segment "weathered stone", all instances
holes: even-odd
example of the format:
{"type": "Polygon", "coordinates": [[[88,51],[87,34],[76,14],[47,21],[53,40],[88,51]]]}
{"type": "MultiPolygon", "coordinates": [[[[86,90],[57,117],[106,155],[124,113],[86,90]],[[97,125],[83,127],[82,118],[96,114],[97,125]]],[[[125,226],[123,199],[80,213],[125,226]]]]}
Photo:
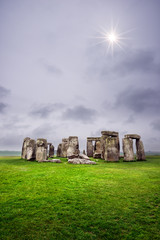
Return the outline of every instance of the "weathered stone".
{"type": "Polygon", "coordinates": [[[84,151],[83,149],[83,154],[86,155],[85,149],[84,151]]]}
{"type": "Polygon", "coordinates": [[[118,132],[112,131],[101,131],[101,134],[104,135],[108,136],[117,137],[118,136],[118,132]]]}
{"type": "Polygon", "coordinates": [[[62,157],[66,158],[67,156],[67,150],[69,146],[69,139],[67,138],[63,138],[62,141],[61,155],[61,157],[62,157]]]}
{"type": "Polygon", "coordinates": [[[122,143],[123,141],[123,147],[124,157],[124,161],[135,161],[134,157],[133,146],[133,140],[129,138],[123,138],[122,143]]]}
{"type": "Polygon", "coordinates": [[[74,156],[72,155],[78,156],[79,154],[79,146],[78,137],[76,136],[70,136],[69,139],[69,146],[67,150],[67,157],[74,156]]]}
{"type": "Polygon", "coordinates": [[[112,162],[119,161],[119,149],[118,142],[119,144],[118,137],[107,137],[106,140],[105,151],[104,158],[107,162],[108,161],[112,162]]]}
{"type": "Polygon", "coordinates": [[[90,141],[100,141],[100,137],[87,137],[87,140],[90,141]]]}
{"type": "Polygon", "coordinates": [[[137,161],[142,161],[146,160],[144,148],[143,143],[142,141],[137,139],[136,142],[137,156],[136,157],[137,161]]]}
{"type": "Polygon", "coordinates": [[[63,162],[59,159],[52,159],[48,161],[51,161],[49,162],[57,163],[61,163],[63,162]]]}
{"type": "Polygon", "coordinates": [[[93,157],[94,145],[93,147],[92,140],[88,140],[87,138],[87,156],[89,157],[93,157]]]}
{"type": "Polygon", "coordinates": [[[23,159],[27,159],[27,145],[30,139],[29,137],[26,137],[23,142],[22,149],[21,158],[23,159]]]}
{"type": "Polygon", "coordinates": [[[136,139],[140,139],[141,138],[140,135],[136,134],[128,134],[123,137],[127,138],[136,139]]]}
{"type": "Polygon", "coordinates": [[[42,138],[38,138],[40,139],[37,139],[36,146],[36,161],[40,162],[44,162],[42,161],[47,160],[47,140],[42,138]]]}
{"type": "Polygon", "coordinates": [[[75,158],[73,159],[68,159],[68,163],[77,164],[92,164],[92,165],[96,164],[96,162],[85,159],[75,158]]]}
{"type": "Polygon", "coordinates": [[[33,139],[29,139],[27,142],[27,158],[26,156],[27,160],[28,160],[32,161],[36,159],[36,141],[33,139]]]}
{"type": "Polygon", "coordinates": [[[101,158],[101,144],[100,140],[96,140],[95,143],[93,157],[96,158],[101,158]]]}
{"type": "Polygon", "coordinates": [[[56,153],[57,157],[61,157],[62,144],[59,144],[57,150],[57,155],[56,153]]]}
{"type": "Polygon", "coordinates": [[[78,158],[83,159],[90,160],[88,156],[84,154],[80,154],[79,153],[78,158]]]}
{"type": "Polygon", "coordinates": [[[51,144],[49,144],[49,155],[50,159],[52,157],[54,157],[54,146],[51,144]]]}

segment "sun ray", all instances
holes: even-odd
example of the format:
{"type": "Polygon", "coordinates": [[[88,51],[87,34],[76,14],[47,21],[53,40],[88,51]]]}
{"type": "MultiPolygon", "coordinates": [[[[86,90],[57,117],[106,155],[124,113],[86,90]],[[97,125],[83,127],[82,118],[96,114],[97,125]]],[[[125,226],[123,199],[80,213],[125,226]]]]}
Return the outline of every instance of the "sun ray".
{"type": "Polygon", "coordinates": [[[130,39],[127,37],[125,37],[125,33],[126,34],[134,30],[132,29],[130,29],[126,31],[122,32],[118,32],[117,30],[119,26],[119,22],[117,21],[116,25],[111,24],[111,26],[109,30],[106,29],[102,26],[100,26],[100,30],[96,32],[99,33],[99,36],[95,36],[96,39],[100,39],[101,41],[96,44],[105,44],[107,47],[107,54],[110,50],[112,56],[113,56],[114,50],[117,47],[123,50],[124,50],[124,42],[126,39],[130,39]]]}

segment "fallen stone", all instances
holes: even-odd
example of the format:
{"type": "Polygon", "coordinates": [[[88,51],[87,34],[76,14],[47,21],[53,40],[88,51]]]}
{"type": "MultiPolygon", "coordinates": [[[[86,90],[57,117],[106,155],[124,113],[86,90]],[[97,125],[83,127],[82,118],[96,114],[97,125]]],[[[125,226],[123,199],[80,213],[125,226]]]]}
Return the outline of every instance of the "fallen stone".
{"type": "Polygon", "coordinates": [[[68,163],[75,164],[86,164],[95,165],[96,163],[96,162],[85,159],[75,158],[73,159],[68,159],[68,163]]]}
{"type": "Polygon", "coordinates": [[[53,159],[49,160],[44,160],[41,162],[50,162],[57,163],[61,163],[63,162],[59,159],[53,159]]]}
{"type": "Polygon", "coordinates": [[[83,154],[79,154],[78,157],[78,158],[83,159],[90,160],[90,159],[87,155],[83,154]]]}

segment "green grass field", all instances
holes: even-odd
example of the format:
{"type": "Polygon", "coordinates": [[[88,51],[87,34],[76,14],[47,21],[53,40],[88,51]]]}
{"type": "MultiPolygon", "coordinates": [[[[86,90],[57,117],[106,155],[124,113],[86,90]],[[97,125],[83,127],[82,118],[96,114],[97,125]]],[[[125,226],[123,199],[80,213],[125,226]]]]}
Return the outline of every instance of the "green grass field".
{"type": "Polygon", "coordinates": [[[105,163],[101,160],[97,160],[97,165],[74,165],[68,164],[65,158],[61,164],[51,163],[28,162],[17,157],[0,157],[0,164],[1,178],[0,183],[1,187],[0,214],[1,220],[0,239],[6,240],[21,239],[19,240],[40,239],[46,239],[50,240],[55,239],[61,240],[70,239],[78,240],[83,239],[108,239],[118,239],[149,240],[160,239],[160,156],[149,156],[145,162],[135,162],[129,163],[125,162],[113,163],[105,163]]]}

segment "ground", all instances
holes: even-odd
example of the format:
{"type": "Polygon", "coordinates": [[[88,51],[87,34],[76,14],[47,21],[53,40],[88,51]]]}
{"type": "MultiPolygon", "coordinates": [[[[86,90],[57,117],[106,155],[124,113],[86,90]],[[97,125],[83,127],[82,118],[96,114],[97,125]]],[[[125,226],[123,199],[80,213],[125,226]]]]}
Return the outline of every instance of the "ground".
{"type": "Polygon", "coordinates": [[[68,164],[66,159],[62,159],[63,163],[59,164],[55,163],[48,163],[28,162],[17,157],[0,157],[0,166],[1,178],[0,182],[1,196],[0,204],[1,208],[1,220],[0,239],[33,240],[40,240],[45,239],[49,240],[56,239],[60,240],[91,239],[116,239],[151,240],[160,239],[160,156],[149,156],[145,162],[132,162],[106,163],[102,160],[97,160],[97,165],[74,165],[68,164]]]}

